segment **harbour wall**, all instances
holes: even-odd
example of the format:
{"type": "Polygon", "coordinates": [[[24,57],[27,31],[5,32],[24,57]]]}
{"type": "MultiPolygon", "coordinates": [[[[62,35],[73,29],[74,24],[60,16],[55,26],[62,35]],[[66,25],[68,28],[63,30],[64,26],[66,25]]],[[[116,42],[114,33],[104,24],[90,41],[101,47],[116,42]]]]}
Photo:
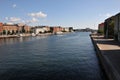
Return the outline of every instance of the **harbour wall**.
{"type": "MultiPolygon", "coordinates": [[[[109,80],[120,80],[120,76],[119,72],[115,69],[114,65],[112,65],[112,63],[108,58],[106,54],[106,51],[101,49],[103,48],[98,45],[99,40],[98,42],[99,38],[100,37],[95,37],[91,35],[90,36],[95,49],[97,55],[100,62],[100,64],[102,67],[102,68],[104,71],[106,75],[109,80]],[[96,39],[98,40],[95,40],[96,39]]],[[[113,54],[114,54],[114,53],[113,52],[113,54]]]]}

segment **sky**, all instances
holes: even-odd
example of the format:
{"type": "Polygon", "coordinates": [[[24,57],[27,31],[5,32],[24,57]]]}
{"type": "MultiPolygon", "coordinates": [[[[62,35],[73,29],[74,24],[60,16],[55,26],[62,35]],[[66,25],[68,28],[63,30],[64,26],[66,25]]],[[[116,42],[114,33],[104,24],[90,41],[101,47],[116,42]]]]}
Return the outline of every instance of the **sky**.
{"type": "Polygon", "coordinates": [[[120,12],[120,0],[1,0],[0,3],[0,22],[7,23],[24,23],[31,26],[45,25],[48,26],[59,26],[68,27],[72,27],[76,29],[81,29],[86,28],[97,29],[99,23],[105,22],[104,21],[105,19],[120,12]]]}

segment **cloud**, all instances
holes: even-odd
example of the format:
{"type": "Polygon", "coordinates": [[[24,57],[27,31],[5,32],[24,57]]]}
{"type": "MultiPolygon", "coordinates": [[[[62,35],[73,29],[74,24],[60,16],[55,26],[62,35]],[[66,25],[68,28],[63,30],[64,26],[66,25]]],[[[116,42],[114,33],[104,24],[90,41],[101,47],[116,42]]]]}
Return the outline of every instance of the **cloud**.
{"type": "Polygon", "coordinates": [[[106,13],[104,14],[99,14],[98,17],[99,15],[99,20],[104,21],[106,19],[115,15],[114,13],[106,13]]]}
{"type": "Polygon", "coordinates": [[[8,17],[5,17],[5,20],[8,20],[8,17]]]}
{"type": "Polygon", "coordinates": [[[20,18],[14,17],[5,17],[5,20],[7,20],[11,22],[17,22],[21,20],[20,18]]]}
{"type": "Polygon", "coordinates": [[[30,19],[32,20],[27,20],[26,23],[34,23],[39,22],[39,20],[35,18],[30,19]]]}
{"type": "Polygon", "coordinates": [[[44,13],[40,11],[41,12],[33,13],[29,13],[28,16],[39,18],[46,18],[47,16],[48,15],[44,13]]]}
{"type": "Polygon", "coordinates": [[[110,13],[108,13],[104,15],[106,16],[104,17],[110,17],[114,15],[110,13]]]}
{"type": "Polygon", "coordinates": [[[17,8],[15,7],[18,5],[14,4],[12,6],[13,8],[17,8]]]}

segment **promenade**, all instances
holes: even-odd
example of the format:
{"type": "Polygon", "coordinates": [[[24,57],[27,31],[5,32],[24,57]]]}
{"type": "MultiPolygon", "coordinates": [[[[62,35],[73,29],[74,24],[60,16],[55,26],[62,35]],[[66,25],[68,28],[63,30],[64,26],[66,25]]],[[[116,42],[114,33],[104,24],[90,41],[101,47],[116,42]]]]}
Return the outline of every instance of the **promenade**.
{"type": "Polygon", "coordinates": [[[100,60],[100,64],[101,64],[106,74],[109,79],[110,80],[120,80],[120,43],[117,43],[119,42],[112,40],[114,39],[104,39],[104,37],[102,36],[91,35],[91,38],[92,40],[96,51],[99,59],[100,60]]]}

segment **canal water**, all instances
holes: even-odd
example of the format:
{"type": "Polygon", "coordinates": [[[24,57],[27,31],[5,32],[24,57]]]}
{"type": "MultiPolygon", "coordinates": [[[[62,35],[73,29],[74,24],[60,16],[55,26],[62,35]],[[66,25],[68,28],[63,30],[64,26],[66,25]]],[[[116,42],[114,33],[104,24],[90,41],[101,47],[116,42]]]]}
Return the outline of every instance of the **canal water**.
{"type": "Polygon", "coordinates": [[[103,73],[100,68],[97,57],[96,56],[91,40],[89,36],[90,33],[84,32],[75,32],[77,33],[72,33],[61,35],[42,36],[32,37],[11,38],[7,39],[0,39],[0,80],[105,80],[104,77],[103,73]]]}

